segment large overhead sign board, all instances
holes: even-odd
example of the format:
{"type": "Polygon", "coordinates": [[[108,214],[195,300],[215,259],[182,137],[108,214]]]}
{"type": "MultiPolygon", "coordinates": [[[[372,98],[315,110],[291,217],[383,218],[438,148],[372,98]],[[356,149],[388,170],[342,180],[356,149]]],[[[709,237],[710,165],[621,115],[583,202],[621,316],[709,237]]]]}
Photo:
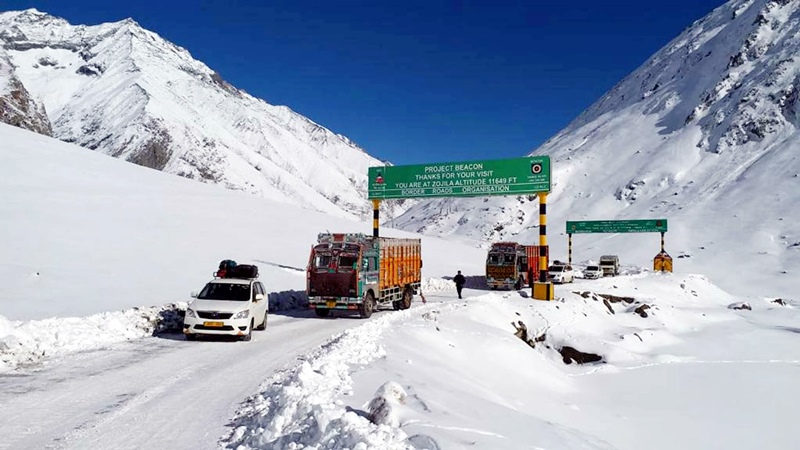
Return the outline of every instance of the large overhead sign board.
{"type": "Polygon", "coordinates": [[[616,220],[594,221],[567,221],[566,226],[566,234],[589,233],[619,233],[642,232],[667,232],[667,219],[647,219],[645,220],[616,220]]]}
{"type": "Polygon", "coordinates": [[[544,193],[551,191],[550,160],[549,156],[531,156],[511,159],[395,166],[369,167],[369,199],[421,198],[430,197],[463,197],[544,193]]]}

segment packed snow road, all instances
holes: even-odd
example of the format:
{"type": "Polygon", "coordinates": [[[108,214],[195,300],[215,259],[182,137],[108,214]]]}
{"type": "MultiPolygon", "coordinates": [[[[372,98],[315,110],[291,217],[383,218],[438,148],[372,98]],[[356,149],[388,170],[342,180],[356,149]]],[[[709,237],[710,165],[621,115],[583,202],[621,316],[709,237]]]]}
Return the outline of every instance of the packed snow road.
{"type": "Polygon", "coordinates": [[[268,330],[254,333],[252,341],[208,340],[188,342],[179,334],[148,338],[115,345],[107,349],[75,355],[48,364],[43,369],[20,375],[0,376],[0,449],[108,449],[181,448],[204,449],[218,448],[218,441],[242,401],[257,391],[260,383],[275,371],[291,365],[298,356],[319,345],[335,334],[365,322],[356,318],[318,319],[307,311],[294,313],[297,317],[270,315],[268,330]]]}

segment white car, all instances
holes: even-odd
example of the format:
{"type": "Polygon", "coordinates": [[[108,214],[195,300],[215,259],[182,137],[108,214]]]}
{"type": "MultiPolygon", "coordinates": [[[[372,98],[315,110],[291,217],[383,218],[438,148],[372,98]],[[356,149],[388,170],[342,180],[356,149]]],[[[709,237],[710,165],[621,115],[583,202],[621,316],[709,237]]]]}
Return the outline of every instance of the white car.
{"type": "Polygon", "coordinates": [[[588,279],[598,279],[603,276],[603,272],[599,265],[588,265],[583,271],[583,278],[588,279]]]}
{"type": "Polygon", "coordinates": [[[548,268],[548,273],[547,275],[548,281],[559,284],[564,283],[572,283],[574,280],[574,272],[571,266],[565,265],[553,265],[548,268]]]}
{"type": "Polygon", "coordinates": [[[268,299],[262,283],[253,279],[220,278],[209,281],[200,293],[191,293],[195,299],[189,303],[184,319],[183,332],[188,340],[195,340],[198,335],[228,335],[237,336],[246,341],[251,339],[253,329],[262,330],[266,328],[268,315],[268,299]]]}

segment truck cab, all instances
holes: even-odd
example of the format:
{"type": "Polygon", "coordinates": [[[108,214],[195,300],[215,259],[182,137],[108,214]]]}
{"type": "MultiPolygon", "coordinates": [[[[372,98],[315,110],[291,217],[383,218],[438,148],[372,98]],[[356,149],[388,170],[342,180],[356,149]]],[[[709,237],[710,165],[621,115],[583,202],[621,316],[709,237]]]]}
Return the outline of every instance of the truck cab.
{"type": "Polygon", "coordinates": [[[487,255],[486,266],[486,283],[492,289],[514,289],[518,290],[529,283],[529,261],[525,246],[512,242],[499,242],[493,244],[487,255]]]}

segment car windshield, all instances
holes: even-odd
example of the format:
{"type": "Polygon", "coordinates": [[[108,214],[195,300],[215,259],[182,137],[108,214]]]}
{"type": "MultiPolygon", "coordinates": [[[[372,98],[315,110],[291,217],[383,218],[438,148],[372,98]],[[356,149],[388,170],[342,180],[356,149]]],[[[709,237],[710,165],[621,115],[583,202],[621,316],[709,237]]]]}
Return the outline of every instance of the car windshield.
{"type": "Polygon", "coordinates": [[[562,272],[565,270],[565,266],[551,266],[549,270],[551,272],[562,272]]]}
{"type": "Polygon", "coordinates": [[[596,271],[600,270],[599,266],[587,266],[587,271],[596,271]]]}
{"type": "Polygon", "coordinates": [[[200,293],[197,298],[199,299],[218,300],[241,301],[250,301],[250,286],[246,284],[216,283],[208,283],[200,293]]]}

